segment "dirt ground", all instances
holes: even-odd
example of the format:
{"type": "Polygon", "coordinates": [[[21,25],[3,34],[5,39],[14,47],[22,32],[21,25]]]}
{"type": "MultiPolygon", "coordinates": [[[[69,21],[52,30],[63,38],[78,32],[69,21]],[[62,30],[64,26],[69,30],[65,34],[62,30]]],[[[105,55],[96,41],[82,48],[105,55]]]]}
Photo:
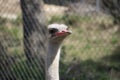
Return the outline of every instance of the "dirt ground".
{"type": "MultiPolygon", "coordinates": [[[[19,16],[21,14],[20,3],[20,1],[18,0],[0,0],[0,16],[4,18],[12,19],[16,19],[18,15],[19,16]]],[[[44,6],[44,10],[47,17],[48,18],[50,17],[48,16],[59,15],[63,15],[64,13],[68,8],[66,7],[61,6],[51,5],[45,4],[44,6]]]]}

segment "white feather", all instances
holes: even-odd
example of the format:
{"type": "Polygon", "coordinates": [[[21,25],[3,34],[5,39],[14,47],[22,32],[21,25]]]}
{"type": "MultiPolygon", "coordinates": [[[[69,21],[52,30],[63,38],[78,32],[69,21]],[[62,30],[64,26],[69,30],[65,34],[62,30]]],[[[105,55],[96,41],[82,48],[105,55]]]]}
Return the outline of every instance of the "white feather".
{"type": "Polygon", "coordinates": [[[59,29],[57,30],[61,31],[65,30],[69,27],[63,24],[57,24],[55,23],[53,24],[48,25],[48,29],[52,28],[59,29]]]}

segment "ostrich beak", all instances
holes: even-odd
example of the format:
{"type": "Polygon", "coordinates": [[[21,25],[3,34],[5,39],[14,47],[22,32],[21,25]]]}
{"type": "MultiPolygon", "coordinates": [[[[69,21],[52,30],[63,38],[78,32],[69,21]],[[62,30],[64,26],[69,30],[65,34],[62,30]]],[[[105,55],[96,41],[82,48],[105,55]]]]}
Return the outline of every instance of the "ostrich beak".
{"type": "Polygon", "coordinates": [[[73,32],[69,30],[64,30],[60,32],[56,32],[55,35],[58,36],[66,36],[71,34],[73,32]]]}

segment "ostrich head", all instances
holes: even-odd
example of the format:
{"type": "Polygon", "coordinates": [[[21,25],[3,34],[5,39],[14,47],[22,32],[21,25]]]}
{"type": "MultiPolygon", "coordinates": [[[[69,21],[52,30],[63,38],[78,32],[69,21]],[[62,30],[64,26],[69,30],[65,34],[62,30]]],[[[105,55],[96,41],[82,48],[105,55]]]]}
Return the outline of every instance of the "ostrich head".
{"type": "Polygon", "coordinates": [[[49,26],[48,24],[49,36],[49,41],[53,43],[61,43],[67,36],[71,34],[71,32],[68,27],[69,26],[67,26],[63,24],[50,24],[49,26]]]}
{"type": "Polygon", "coordinates": [[[47,80],[59,80],[59,62],[60,56],[61,44],[64,39],[69,35],[71,34],[71,32],[66,25],[62,24],[50,24],[49,26],[48,24],[49,36],[49,42],[48,47],[47,62],[47,67],[46,65],[47,71],[47,80]]]}

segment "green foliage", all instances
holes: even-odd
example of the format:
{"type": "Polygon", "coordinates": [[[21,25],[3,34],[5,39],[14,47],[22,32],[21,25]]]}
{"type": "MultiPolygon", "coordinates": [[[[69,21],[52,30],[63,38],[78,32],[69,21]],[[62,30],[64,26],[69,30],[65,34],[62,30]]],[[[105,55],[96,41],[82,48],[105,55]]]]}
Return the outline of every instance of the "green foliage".
{"type": "Polygon", "coordinates": [[[0,25],[4,25],[6,23],[7,19],[5,18],[0,17],[0,25]]]}
{"type": "Polygon", "coordinates": [[[119,80],[120,76],[119,75],[120,70],[118,61],[119,56],[117,56],[117,61],[113,61],[116,56],[110,61],[106,61],[106,57],[109,57],[113,56],[112,54],[116,55],[114,51],[113,53],[114,45],[119,45],[119,38],[120,37],[116,36],[116,32],[113,31],[114,25],[111,27],[110,28],[111,22],[111,18],[101,18],[103,17],[96,18],[86,17],[88,16],[82,17],[73,15],[71,16],[63,16],[63,17],[59,19],[63,21],[65,24],[69,25],[73,27],[72,31],[73,31],[73,35],[72,33],[69,38],[65,41],[64,46],[63,50],[62,48],[62,53],[61,58],[62,56],[60,63],[60,71],[61,79],[66,80],[105,80],[119,80]],[[75,28],[72,26],[77,26],[79,27],[75,28]],[[101,27],[106,27],[102,29],[101,28],[101,27]]]}
{"type": "Polygon", "coordinates": [[[47,22],[50,23],[61,23],[62,21],[62,16],[52,16],[52,18],[47,22]]]}
{"type": "Polygon", "coordinates": [[[104,0],[101,0],[102,8],[103,6],[104,11],[110,14],[114,19],[114,23],[119,25],[120,23],[120,14],[119,16],[120,10],[119,9],[120,5],[120,1],[118,0],[106,0],[108,1],[104,0]]]}
{"type": "Polygon", "coordinates": [[[76,24],[90,21],[90,17],[86,16],[80,16],[73,14],[72,15],[68,15],[64,16],[63,17],[64,22],[69,25],[76,25],[76,24]]]}
{"type": "Polygon", "coordinates": [[[65,15],[67,16],[63,16],[63,20],[64,20],[66,24],[71,25],[75,24],[80,20],[79,16],[73,15],[65,15]]]}
{"type": "Polygon", "coordinates": [[[59,23],[66,23],[64,24],[75,26],[73,25],[78,26],[78,24],[86,22],[90,22],[91,21],[91,17],[87,16],[80,16],[73,14],[69,15],[59,16],[52,16],[52,18],[47,22],[50,23],[56,23],[54,22],[59,23]]]}
{"type": "Polygon", "coordinates": [[[111,40],[111,42],[113,45],[118,43],[119,41],[117,37],[113,36],[111,40]]]}
{"type": "Polygon", "coordinates": [[[5,35],[7,36],[11,36],[11,39],[18,40],[22,39],[23,35],[22,30],[18,27],[13,27],[10,29],[5,26],[0,26],[0,32],[5,35]]]}
{"type": "Polygon", "coordinates": [[[33,63],[29,63],[29,64],[24,60],[19,62],[18,62],[11,67],[12,71],[12,74],[17,74],[15,75],[16,79],[21,80],[44,80],[43,77],[44,79],[43,75],[44,76],[41,72],[42,71],[40,67],[37,67],[39,66],[35,64],[33,60],[33,63]]]}
{"type": "Polygon", "coordinates": [[[16,26],[17,26],[17,27],[21,25],[22,21],[22,16],[21,15],[16,18],[18,19],[12,20],[11,19],[11,23],[16,26]]]}
{"type": "Polygon", "coordinates": [[[22,27],[21,29],[20,25],[22,21],[22,19],[20,15],[16,20],[9,20],[5,18],[1,18],[0,16],[0,32],[2,32],[3,34],[12,35],[10,36],[16,39],[21,39],[22,37],[22,27]],[[9,23],[9,25],[6,24],[9,23]],[[11,26],[12,26],[12,27],[11,28],[11,26]]]}
{"type": "MultiPolygon", "coordinates": [[[[74,63],[71,63],[75,65],[67,65],[68,69],[67,67],[65,71],[67,71],[69,69],[70,69],[69,72],[66,73],[68,74],[65,74],[61,73],[62,77],[64,77],[65,80],[90,80],[88,79],[93,80],[119,80],[120,77],[119,76],[115,76],[115,74],[119,74],[113,66],[105,64],[102,62],[95,62],[91,60],[85,60],[87,61],[83,61],[79,62],[80,61],[76,62],[74,60],[74,63]],[[109,73],[113,73],[113,74],[111,74],[109,73]],[[114,73],[112,72],[116,72],[114,73]]],[[[63,69],[64,66],[63,65],[61,69],[63,69]]]]}
{"type": "MultiPolygon", "coordinates": [[[[115,45],[118,45],[119,41],[119,38],[112,29],[114,28],[110,27],[108,22],[105,23],[105,21],[109,21],[110,19],[103,16],[103,18],[100,16],[99,18],[95,18],[87,16],[80,16],[73,14],[71,15],[58,16],[54,16],[47,22],[52,23],[64,23],[72,27],[73,34],[70,35],[69,38],[66,39],[62,49],[62,53],[60,61],[60,71],[61,79],[66,80],[119,80],[120,78],[119,74],[120,70],[119,65],[120,67],[119,60],[119,49],[117,49],[117,52],[116,52],[113,51],[115,45]],[[102,29],[100,29],[100,27],[105,27],[102,29]],[[106,58],[107,56],[108,58],[108,59],[106,58]],[[105,28],[108,27],[110,28],[105,28]],[[116,54],[116,53],[117,53],[117,57],[116,54]],[[112,55],[112,60],[111,58],[112,55]]],[[[9,46],[8,45],[8,50],[11,57],[12,55],[15,59],[15,63],[10,67],[11,69],[11,73],[16,75],[14,76],[16,76],[14,80],[41,80],[41,79],[44,75],[41,72],[40,66],[39,68],[35,61],[35,63],[28,64],[26,61],[26,58],[24,54],[22,42],[23,38],[23,32],[21,26],[20,28],[21,22],[21,17],[19,17],[15,20],[9,21],[5,19],[0,19],[0,33],[7,34],[5,35],[10,37],[6,43],[8,43],[8,42],[13,45],[9,46]],[[5,24],[8,22],[13,26],[10,28],[5,24]]]]}

